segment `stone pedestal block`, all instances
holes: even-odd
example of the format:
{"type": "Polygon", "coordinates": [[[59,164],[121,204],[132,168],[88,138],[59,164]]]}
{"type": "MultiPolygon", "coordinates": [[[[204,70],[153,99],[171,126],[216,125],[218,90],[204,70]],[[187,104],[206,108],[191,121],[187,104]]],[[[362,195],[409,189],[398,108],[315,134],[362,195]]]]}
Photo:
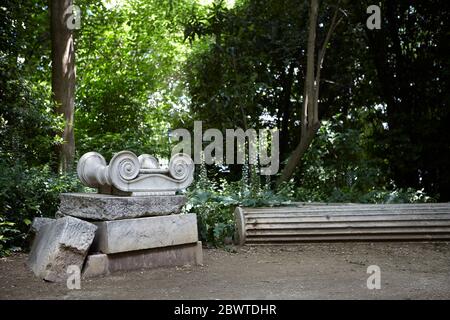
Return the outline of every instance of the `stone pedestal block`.
{"type": "Polygon", "coordinates": [[[83,277],[88,278],[107,275],[113,272],[122,271],[128,271],[162,267],[190,265],[202,265],[203,262],[202,245],[200,241],[182,245],[159,248],[120,253],[112,254],[93,254],[88,256],[83,271],[83,277]]]}
{"type": "Polygon", "coordinates": [[[85,264],[83,268],[83,278],[88,278],[100,276],[104,276],[109,274],[109,264],[108,255],[100,253],[96,254],[91,254],[87,256],[85,264]]]}
{"type": "Polygon", "coordinates": [[[72,216],[85,219],[94,220],[116,220],[152,216],[161,216],[179,213],[186,201],[186,197],[182,195],[163,195],[141,196],[119,196],[91,193],[66,193],[60,195],[61,202],[57,216],[72,216]]]}
{"type": "Polygon", "coordinates": [[[173,215],[111,221],[94,222],[98,227],[92,248],[92,251],[98,251],[106,254],[125,252],[178,245],[198,242],[196,214],[183,214],[181,215],[173,215]]]}
{"type": "Polygon", "coordinates": [[[71,265],[76,265],[81,269],[89,248],[94,238],[97,227],[93,224],[73,217],[65,217],[48,223],[41,225],[33,243],[29,257],[28,263],[33,272],[39,277],[48,281],[65,281],[67,277],[67,268],[71,265]]]}

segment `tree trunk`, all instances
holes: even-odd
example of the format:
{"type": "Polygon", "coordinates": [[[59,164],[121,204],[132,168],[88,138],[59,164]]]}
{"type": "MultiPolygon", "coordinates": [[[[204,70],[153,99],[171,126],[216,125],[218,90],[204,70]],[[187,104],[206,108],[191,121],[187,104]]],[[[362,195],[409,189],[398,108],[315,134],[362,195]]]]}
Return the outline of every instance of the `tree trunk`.
{"type": "Polygon", "coordinates": [[[320,127],[318,108],[320,81],[320,72],[325,55],[326,50],[332,34],[334,30],[341,20],[337,20],[339,7],[337,7],[332,18],[330,25],[321,49],[318,54],[317,63],[315,67],[315,52],[316,32],[318,12],[318,0],[311,0],[310,5],[308,34],[306,75],[304,89],[304,99],[301,114],[301,127],[300,142],[289,158],[288,162],[282,172],[277,184],[287,181],[291,178],[306,151],[310,145],[316,133],[320,127]]]}
{"type": "Polygon", "coordinates": [[[289,158],[288,162],[282,172],[277,184],[289,180],[312,140],[319,126],[317,112],[314,110],[317,105],[314,101],[315,93],[315,51],[316,31],[318,11],[318,0],[311,0],[310,4],[307,51],[307,58],[306,75],[302,108],[301,113],[301,131],[300,142],[289,158]]]}
{"type": "Polygon", "coordinates": [[[296,168],[302,157],[308,148],[312,141],[316,133],[320,126],[319,122],[317,125],[310,130],[307,131],[305,136],[302,136],[300,143],[298,144],[296,148],[291,155],[288,162],[284,168],[281,176],[277,183],[278,185],[284,181],[288,181],[295,171],[296,168]]]}
{"type": "Polygon", "coordinates": [[[56,113],[62,115],[65,122],[63,131],[61,135],[63,142],[58,148],[58,172],[66,172],[72,168],[75,152],[74,127],[73,129],[74,117],[74,101],[75,79],[75,56],[72,30],[67,27],[67,20],[72,13],[67,11],[72,4],[72,0],[50,0],[51,24],[52,62],[52,90],[56,113]]]}

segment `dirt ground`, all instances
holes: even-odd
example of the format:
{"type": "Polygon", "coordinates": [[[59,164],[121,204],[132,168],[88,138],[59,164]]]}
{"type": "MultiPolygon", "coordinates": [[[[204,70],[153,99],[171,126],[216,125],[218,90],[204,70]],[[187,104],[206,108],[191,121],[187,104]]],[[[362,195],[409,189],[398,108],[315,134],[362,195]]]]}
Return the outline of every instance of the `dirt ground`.
{"type": "Polygon", "coordinates": [[[81,290],[68,290],[65,284],[48,283],[35,278],[25,265],[26,254],[19,254],[6,258],[0,259],[0,299],[450,299],[450,242],[436,242],[416,243],[350,243],[306,244],[295,246],[250,247],[234,248],[231,252],[219,249],[204,249],[204,266],[188,266],[116,273],[107,277],[81,281],[81,290]],[[379,265],[381,272],[381,290],[367,290],[367,269],[368,265],[379,265]]]}

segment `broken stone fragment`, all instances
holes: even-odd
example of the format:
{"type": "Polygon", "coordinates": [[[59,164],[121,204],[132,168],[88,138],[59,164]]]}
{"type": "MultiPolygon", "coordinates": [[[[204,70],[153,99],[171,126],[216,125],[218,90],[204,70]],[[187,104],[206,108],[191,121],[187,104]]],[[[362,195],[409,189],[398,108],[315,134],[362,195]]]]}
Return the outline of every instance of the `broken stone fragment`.
{"type": "Polygon", "coordinates": [[[55,221],[55,219],[43,217],[35,217],[33,220],[31,227],[31,232],[36,233],[38,233],[42,226],[51,223],[55,221]]]}
{"type": "Polygon", "coordinates": [[[83,270],[83,278],[88,278],[100,276],[104,276],[109,274],[109,263],[108,256],[105,254],[99,253],[97,254],[91,254],[87,256],[85,264],[83,270]]]}
{"type": "Polygon", "coordinates": [[[45,224],[41,225],[33,243],[28,260],[28,264],[36,276],[45,280],[55,282],[61,282],[66,280],[68,276],[67,269],[70,265],[75,265],[81,269],[89,248],[94,238],[97,227],[93,224],[73,217],[64,217],[45,224]]]}

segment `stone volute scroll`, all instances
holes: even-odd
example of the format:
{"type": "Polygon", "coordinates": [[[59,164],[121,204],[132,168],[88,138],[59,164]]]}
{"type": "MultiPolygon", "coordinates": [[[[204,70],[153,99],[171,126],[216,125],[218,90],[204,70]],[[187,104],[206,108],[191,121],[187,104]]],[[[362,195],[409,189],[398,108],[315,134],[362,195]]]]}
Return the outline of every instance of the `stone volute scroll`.
{"type": "Polygon", "coordinates": [[[88,187],[97,188],[99,193],[129,196],[158,195],[174,195],[177,191],[185,189],[192,183],[194,170],[195,166],[192,160],[188,155],[181,153],[172,156],[167,167],[161,167],[157,158],[147,154],[143,154],[138,157],[132,152],[128,151],[122,151],[115,154],[108,165],[103,156],[96,152],[89,152],[83,155],[78,162],[77,169],[78,176],[82,183],[88,187]]]}

